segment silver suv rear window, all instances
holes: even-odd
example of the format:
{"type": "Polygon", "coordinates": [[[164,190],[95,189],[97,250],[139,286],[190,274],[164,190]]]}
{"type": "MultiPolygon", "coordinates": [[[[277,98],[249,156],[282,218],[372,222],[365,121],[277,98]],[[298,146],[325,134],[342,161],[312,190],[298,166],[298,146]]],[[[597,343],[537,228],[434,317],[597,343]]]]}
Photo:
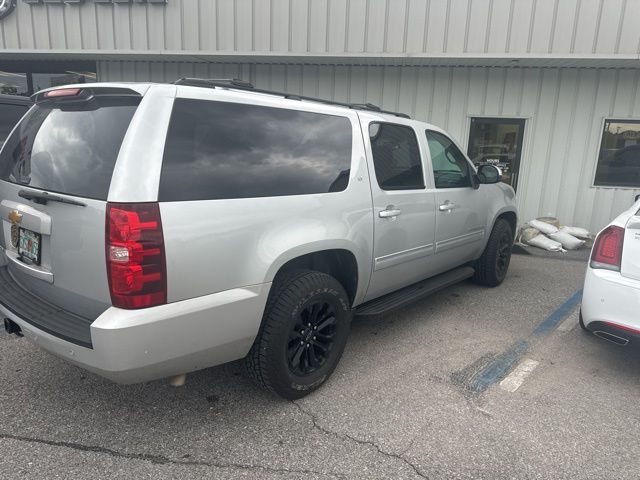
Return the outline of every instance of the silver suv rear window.
{"type": "Polygon", "coordinates": [[[125,134],[140,99],[116,98],[99,99],[84,106],[76,104],[67,106],[63,103],[47,102],[34,106],[6,142],[0,154],[0,179],[13,183],[43,190],[94,199],[106,200],[115,163],[125,134]]]}
{"type": "Polygon", "coordinates": [[[159,193],[159,201],[179,201],[246,198],[338,192],[347,189],[351,164],[352,134],[352,123],[345,117],[286,109],[225,102],[184,99],[176,99],[166,141],[159,193]]]}

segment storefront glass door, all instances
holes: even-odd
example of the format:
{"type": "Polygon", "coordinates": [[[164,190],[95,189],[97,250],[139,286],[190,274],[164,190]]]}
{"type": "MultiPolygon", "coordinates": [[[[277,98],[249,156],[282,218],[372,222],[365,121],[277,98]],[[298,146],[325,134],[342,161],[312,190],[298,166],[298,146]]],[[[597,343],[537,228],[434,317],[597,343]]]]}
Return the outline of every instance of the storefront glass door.
{"type": "Polygon", "coordinates": [[[471,124],[468,147],[468,156],[476,166],[491,164],[497,166],[502,172],[502,181],[517,189],[518,174],[520,165],[525,120],[508,118],[489,118],[475,117],[471,119],[471,124]]]}

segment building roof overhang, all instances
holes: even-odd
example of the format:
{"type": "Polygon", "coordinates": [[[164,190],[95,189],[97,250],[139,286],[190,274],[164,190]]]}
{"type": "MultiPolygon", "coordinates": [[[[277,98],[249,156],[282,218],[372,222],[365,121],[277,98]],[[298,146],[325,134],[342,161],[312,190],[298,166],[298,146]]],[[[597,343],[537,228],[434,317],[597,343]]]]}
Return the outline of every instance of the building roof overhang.
{"type": "Polygon", "coordinates": [[[481,53],[452,55],[448,54],[436,54],[354,53],[348,54],[316,53],[292,53],[220,51],[206,52],[198,51],[140,50],[69,50],[5,49],[0,52],[0,61],[22,62],[63,60],[68,61],[133,61],[138,60],[206,63],[215,62],[220,63],[330,65],[407,66],[449,66],[472,67],[518,67],[621,68],[640,68],[640,54],[617,54],[613,55],[587,54],[488,54],[481,53]]]}

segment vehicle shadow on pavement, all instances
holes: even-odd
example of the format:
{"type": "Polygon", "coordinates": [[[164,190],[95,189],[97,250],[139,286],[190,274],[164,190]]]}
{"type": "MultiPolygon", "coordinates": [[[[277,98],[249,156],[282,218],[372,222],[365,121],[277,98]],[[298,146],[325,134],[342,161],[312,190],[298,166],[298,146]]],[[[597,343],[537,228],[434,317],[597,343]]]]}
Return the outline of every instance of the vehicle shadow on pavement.
{"type": "MultiPolygon", "coordinates": [[[[462,387],[451,380],[452,374],[500,352],[524,336],[581,286],[584,266],[577,262],[562,262],[560,271],[553,260],[522,258],[515,259],[511,273],[502,286],[491,290],[465,282],[383,317],[355,319],[345,354],[334,375],[321,390],[293,404],[259,390],[244,373],[241,361],[189,374],[185,387],[173,388],[165,380],[137,385],[117,385],[86,372],[44,352],[25,341],[9,337],[0,337],[0,433],[35,439],[70,442],[81,447],[99,447],[123,454],[158,456],[157,462],[201,462],[212,466],[230,464],[268,465],[285,469],[299,468],[328,472],[326,458],[345,459],[338,472],[363,472],[385,457],[390,469],[405,468],[409,473],[395,477],[413,478],[415,471],[395,457],[400,455],[423,467],[439,457],[442,464],[455,458],[453,450],[440,457],[438,452],[454,439],[464,446],[466,433],[476,427],[474,443],[499,437],[502,433],[483,409],[485,402],[504,393],[494,387],[478,404],[470,402],[462,387]],[[482,430],[493,424],[495,430],[482,430]]],[[[544,392],[546,378],[558,377],[558,383],[589,391],[590,382],[606,382],[608,376],[617,376],[616,385],[631,395],[640,391],[637,373],[640,362],[640,352],[614,346],[583,331],[576,324],[568,331],[552,333],[529,353],[541,363],[529,383],[544,392]]],[[[511,452],[510,448],[492,451],[501,458],[511,452]]],[[[393,472],[381,470],[379,478],[395,476],[393,472]]]]}

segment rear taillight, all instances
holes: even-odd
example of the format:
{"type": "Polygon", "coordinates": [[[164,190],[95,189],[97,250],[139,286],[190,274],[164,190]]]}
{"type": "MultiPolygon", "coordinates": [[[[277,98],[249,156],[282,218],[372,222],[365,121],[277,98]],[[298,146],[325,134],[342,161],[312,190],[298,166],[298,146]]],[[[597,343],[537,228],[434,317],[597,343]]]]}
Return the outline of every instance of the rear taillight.
{"type": "Polygon", "coordinates": [[[593,247],[590,264],[591,268],[599,268],[620,271],[624,238],[624,229],[618,226],[612,225],[603,230],[597,237],[593,247]]]}
{"type": "Polygon", "coordinates": [[[157,203],[146,203],[130,204],[108,203],[106,223],[106,254],[108,278],[112,304],[117,307],[128,309],[136,309],[165,304],[167,300],[166,269],[163,235],[159,206],[157,203]]]}

